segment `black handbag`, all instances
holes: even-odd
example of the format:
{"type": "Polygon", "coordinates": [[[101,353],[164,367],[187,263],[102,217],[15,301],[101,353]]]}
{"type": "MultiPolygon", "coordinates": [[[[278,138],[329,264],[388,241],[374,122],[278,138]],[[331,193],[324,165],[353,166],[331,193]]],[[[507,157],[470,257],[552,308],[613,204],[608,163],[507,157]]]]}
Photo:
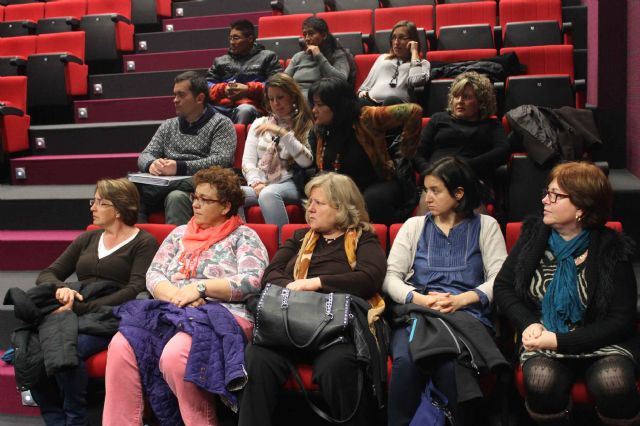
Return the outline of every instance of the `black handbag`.
{"type": "Polygon", "coordinates": [[[342,343],[347,340],[346,331],[352,317],[350,313],[351,296],[347,294],[327,293],[329,294],[307,291],[294,291],[269,283],[265,287],[260,297],[257,308],[255,325],[253,332],[253,343],[260,346],[286,348],[295,348],[312,352],[317,352],[338,343],[342,343]]]}

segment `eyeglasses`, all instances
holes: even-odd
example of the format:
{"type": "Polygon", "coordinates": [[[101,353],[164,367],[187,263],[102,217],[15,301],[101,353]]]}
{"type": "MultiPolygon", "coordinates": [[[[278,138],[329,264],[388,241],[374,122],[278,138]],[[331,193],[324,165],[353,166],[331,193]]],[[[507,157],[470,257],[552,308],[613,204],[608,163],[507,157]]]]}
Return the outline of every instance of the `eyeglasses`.
{"type": "Polygon", "coordinates": [[[190,192],[189,197],[191,203],[198,201],[199,204],[208,205],[210,205],[216,203],[220,203],[221,201],[217,199],[211,199],[196,195],[197,194],[191,193],[190,192]]]}
{"type": "Polygon", "coordinates": [[[89,199],[89,204],[91,207],[95,204],[99,207],[114,207],[114,205],[105,201],[106,200],[93,198],[94,199],[89,199]]]}
{"type": "Polygon", "coordinates": [[[547,189],[543,189],[542,192],[542,198],[548,197],[550,202],[551,203],[555,203],[560,199],[570,198],[570,195],[550,191],[547,189]]]}
{"type": "Polygon", "coordinates": [[[401,42],[410,40],[410,38],[403,35],[394,35],[391,37],[391,41],[399,41],[401,42]]]}
{"type": "Polygon", "coordinates": [[[233,36],[229,36],[228,40],[231,41],[239,41],[244,39],[246,37],[235,35],[233,36]]]}
{"type": "Polygon", "coordinates": [[[394,73],[390,82],[389,83],[390,87],[395,88],[397,85],[399,73],[399,67],[401,64],[400,60],[398,59],[396,63],[396,67],[394,73]]]}

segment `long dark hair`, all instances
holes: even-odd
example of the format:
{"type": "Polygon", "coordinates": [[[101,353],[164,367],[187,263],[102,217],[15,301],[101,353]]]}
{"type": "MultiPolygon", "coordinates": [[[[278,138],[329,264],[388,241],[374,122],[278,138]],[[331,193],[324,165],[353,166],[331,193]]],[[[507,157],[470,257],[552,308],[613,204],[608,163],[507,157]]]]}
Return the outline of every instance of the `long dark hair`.
{"type": "Polygon", "coordinates": [[[320,127],[342,128],[352,125],[358,118],[360,108],[351,86],[345,80],[333,77],[323,78],[313,83],[308,92],[308,101],[312,108],[314,104],[313,98],[317,95],[323,103],[327,105],[333,112],[333,121],[330,126],[322,126],[320,127]]]}
{"type": "Polygon", "coordinates": [[[325,37],[321,44],[320,43],[319,48],[323,55],[333,64],[334,54],[337,49],[341,49],[344,50],[337,40],[329,30],[327,23],[324,19],[313,16],[304,20],[302,26],[303,32],[305,27],[308,27],[319,33],[325,37]]]}

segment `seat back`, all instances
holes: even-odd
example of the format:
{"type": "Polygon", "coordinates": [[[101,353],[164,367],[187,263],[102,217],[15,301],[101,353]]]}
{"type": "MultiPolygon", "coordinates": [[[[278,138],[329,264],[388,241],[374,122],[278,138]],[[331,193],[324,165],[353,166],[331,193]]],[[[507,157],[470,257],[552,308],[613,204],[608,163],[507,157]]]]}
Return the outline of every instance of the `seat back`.
{"type": "Polygon", "coordinates": [[[360,10],[365,9],[372,10],[380,7],[379,0],[337,0],[333,3],[335,4],[335,11],[345,11],[360,10]]]}
{"type": "Polygon", "coordinates": [[[11,106],[19,109],[26,113],[27,109],[27,77],[23,76],[6,76],[4,77],[0,77],[0,101],[6,103],[11,106]]]}
{"type": "Polygon", "coordinates": [[[433,6],[421,4],[421,5],[398,7],[375,9],[374,14],[374,24],[376,32],[383,30],[390,30],[399,21],[409,19],[414,22],[417,28],[422,28],[427,31],[434,29],[433,16],[433,6]]]}
{"type": "Polygon", "coordinates": [[[572,83],[574,79],[573,45],[549,45],[547,46],[509,47],[500,49],[500,54],[504,54],[514,52],[516,53],[521,64],[526,65],[527,69],[526,75],[547,75],[551,74],[560,75],[569,75],[572,83]]]}
{"type": "Polygon", "coordinates": [[[35,2],[36,3],[16,4],[5,6],[4,22],[29,20],[34,22],[44,17],[45,3],[35,2]]]}
{"type": "Polygon", "coordinates": [[[326,10],[325,3],[321,0],[279,0],[282,5],[282,13],[285,15],[297,14],[314,13],[322,12],[326,10]]]}
{"type": "Polygon", "coordinates": [[[36,53],[40,54],[43,53],[67,52],[79,58],[84,62],[85,54],[85,33],[80,31],[71,32],[47,34],[37,35],[36,53]]]}
{"type": "MultiPolygon", "coordinates": [[[[160,246],[166,238],[177,225],[171,224],[140,223],[142,224],[135,224],[135,226],[153,235],[160,246]]],[[[98,225],[91,224],[86,227],[87,231],[95,230],[100,228],[98,225]]]]}
{"type": "Polygon", "coordinates": [[[497,53],[497,49],[465,49],[463,50],[450,50],[434,51],[434,50],[427,52],[427,60],[439,62],[458,62],[475,60],[479,60],[496,56],[497,53]]]}
{"type": "Polygon", "coordinates": [[[258,38],[264,38],[290,36],[300,36],[302,33],[302,24],[304,20],[314,15],[310,13],[301,14],[276,16],[263,16],[259,18],[258,29],[258,38]]]}
{"type": "Polygon", "coordinates": [[[495,49],[493,34],[493,27],[487,24],[475,24],[473,25],[463,25],[440,27],[437,46],[438,50],[452,50],[475,49],[495,49]]]}
{"type": "Polygon", "coordinates": [[[391,249],[400,229],[403,225],[402,223],[399,223],[395,224],[391,224],[389,228],[389,245],[391,249]]]}
{"type": "Polygon", "coordinates": [[[0,38],[0,57],[5,56],[17,56],[26,57],[36,52],[36,44],[37,36],[22,36],[18,37],[10,37],[0,38]]]}
{"type": "MultiPolygon", "coordinates": [[[[303,224],[287,224],[282,227],[281,235],[281,239],[282,243],[286,242],[288,239],[292,238],[295,232],[300,229],[308,229],[309,225],[305,223],[303,224]]],[[[387,226],[382,224],[373,224],[374,229],[383,250],[387,251],[387,226]]]]}
{"type": "MultiPolygon", "coordinates": [[[[376,48],[378,53],[386,53],[390,51],[390,49],[392,30],[388,29],[389,30],[375,30],[375,42],[376,48]]],[[[428,41],[427,36],[423,28],[417,27],[418,35],[419,47],[421,55],[424,55],[429,49],[429,45],[428,41]]]]}
{"type": "Polygon", "coordinates": [[[356,90],[360,87],[368,75],[374,63],[380,55],[378,54],[364,54],[362,55],[355,55],[354,58],[356,64],[357,70],[355,82],[355,86],[356,90]]]}
{"type": "MultiPolygon", "coordinates": [[[[522,226],[522,222],[511,222],[506,224],[506,244],[507,252],[510,253],[512,249],[515,245],[520,235],[522,226]]],[[[623,228],[621,222],[617,221],[610,221],[606,223],[607,227],[614,230],[618,232],[622,232],[623,228]]]]}
{"type": "Polygon", "coordinates": [[[87,0],[87,15],[104,14],[108,14],[113,13],[121,15],[130,20],[131,18],[131,0],[87,0]]]}
{"type": "Polygon", "coordinates": [[[278,241],[278,229],[277,225],[271,224],[257,224],[251,223],[246,225],[257,233],[264,245],[267,250],[270,260],[273,258],[279,246],[278,241]]]}
{"type": "Polygon", "coordinates": [[[87,13],[87,0],[64,0],[60,1],[53,1],[45,3],[44,17],[48,18],[65,17],[70,16],[79,19],[87,13]]]}
{"type": "Polygon", "coordinates": [[[373,33],[373,11],[368,9],[366,10],[346,10],[338,12],[329,12],[317,13],[316,16],[325,20],[327,23],[329,29],[332,33],[349,32],[360,32],[363,36],[367,36],[373,33]]]}
{"type": "Polygon", "coordinates": [[[481,1],[479,2],[460,4],[438,4],[436,7],[436,33],[439,37],[440,28],[446,26],[460,25],[487,24],[492,27],[496,25],[496,11],[497,7],[495,1],[481,1]]]}
{"type": "Polygon", "coordinates": [[[429,81],[427,88],[427,101],[424,110],[425,115],[430,116],[437,112],[445,111],[447,104],[449,90],[454,79],[438,79],[429,81]]]}
{"type": "Polygon", "coordinates": [[[563,38],[559,26],[556,21],[547,21],[509,22],[503,28],[503,46],[507,47],[514,46],[529,46],[546,45],[563,44],[563,38]]]}
{"type": "Polygon", "coordinates": [[[528,104],[553,108],[559,108],[563,106],[576,106],[575,96],[572,87],[571,81],[568,75],[537,75],[535,76],[512,76],[507,78],[505,88],[505,105],[504,110],[508,111],[519,106],[528,104]]]}
{"type": "Polygon", "coordinates": [[[268,50],[274,51],[280,59],[288,59],[301,50],[300,36],[294,35],[294,36],[261,38],[257,39],[256,42],[264,46],[268,50]]]}
{"type": "Polygon", "coordinates": [[[562,20],[562,0],[501,0],[499,3],[500,24],[504,27],[507,23],[513,22],[534,21],[554,20],[561,26],[562,20]]]}
{"type": "Polygon", "coordinates": [[[236,149],[234,159],[233,167],[237,169],[241,169],[242,165],[242,158],[244,150],[246,139],[247,129],[245,125],[241,124],[234,124],[234,127],[236,134],[237,141],[236,145],[236,149]]]}
{"type": "Polygon", "coordinates": [[[339,33],[333,33],[335,37],[338,42],[343,48],[347,50],[353,55],[363,54],[365,50],[364,50],[362,34],[359,32],[343,32],[339,33]]]}

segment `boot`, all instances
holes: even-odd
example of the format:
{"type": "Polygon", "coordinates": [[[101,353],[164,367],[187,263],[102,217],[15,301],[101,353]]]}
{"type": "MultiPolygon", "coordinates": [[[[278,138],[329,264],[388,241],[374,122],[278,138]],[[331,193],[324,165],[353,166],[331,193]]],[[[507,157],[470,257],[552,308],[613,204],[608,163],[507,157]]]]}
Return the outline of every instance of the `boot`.
{"type": "Polygon", "coordinates": [[[626,419],[622,418],[611,418],[603,416],[600,412],[596,409],[597,414],[603,425],[608,426],[640,426],[640,413],[636,414],[633,418],[626,419]]]}
{"type": "Polygon", "coordinates": [[[565,410],[557,413],[545,414],[535,412],[530,409],[527,402],[525,400],[525,406],[527,411],[529,415],[536,423],[547,426],[570,426],[570,414],[572,407],[572,402],[570,401],[565,410]]]}

